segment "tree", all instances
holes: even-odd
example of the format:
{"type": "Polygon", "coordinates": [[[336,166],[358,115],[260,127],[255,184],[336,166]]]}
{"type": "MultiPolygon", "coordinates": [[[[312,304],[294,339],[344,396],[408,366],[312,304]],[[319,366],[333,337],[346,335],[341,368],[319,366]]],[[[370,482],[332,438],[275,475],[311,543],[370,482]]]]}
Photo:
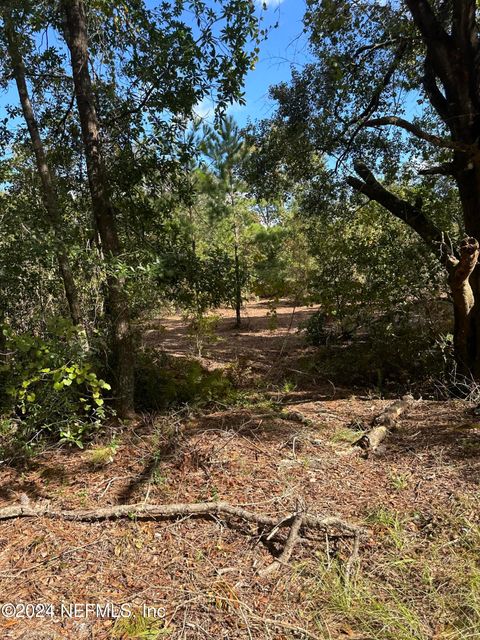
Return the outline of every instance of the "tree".
{"type": "Polygon", "coordinates": [[[120,256],[121,249],[112,202],[108,189],[108,184],[100,140],[100,127],[95,106],[95,101],[89,67],[88,39],[83,2],[79,0],[64,0],[63,5],[65,13],[65,37],[70,53],[75,89],[75,95],[82,131],[93,212],[105,256],[111,264],[107,277],[108,299],[108,311],[111,319],[112,335],[113,367],[115,374],[115,390],[117,401],[117,411],[120,417],[126,417],[134,409],[134,352],[133,337],[130,321],[130,310],[124,280],[114,272],[114,260],[120,256]]]}
{"type": "Polygon", "coordinates": [[[235,296],[236,326],[241,327],[242,288],[243,284],[240,250],[242,226],[241,179],[240,174],[241,166],[248,153],[246,143],[232,117],[225,117],[217,130],[207,127],[204,145],[204,152],[211,162],[210,169],[214,177],[210,185],[210,191],[215,213],[228,220],[232,230],[233,242],[235,285],[235,296]]]}
{"type": "MultiPolygon", "coordinates": [[[[410,0],[403,2],[341,2],[308,0],[305,21],[314,60],[301,71],[293,71],[291,84],[275,87],[271,92],[280,104],[273,123],[263,126],[266,136],[281,137],[293,176],[314,178],[318,175],[314,160],[321,154],[328,154],[356,192],[378,202],[417,233],[445,267],[452,294],[455,314],[454,336],[456,359],[463,372],[480,376],[480,269],[477,265],[480,235],[480,156],[479,152],[480,114],[480,49],[475,0],[453,0],[447,3],[410,0]],[[440,180],[452,180],[456,187],[461,213],[458,227],[454,213],[440,211],[431,217],[422,206],[421,190],[432,184],[433,176],[440,180]],[[395,184],[402,179],[409,179],[414,196],[399,195],[395,184]],[[455,251],[449,233],[467,233],[468,237],[455,251]],[[375,177],[374,167],[383,174],[382,182],[375,177]],[[357,176],[349,175],[352,160],[357,176]]],[[[266,168],[278,167],[279,159],[266,168]]]]}
{"type": "Polygon", "coordinates": [[[63,242],[62,213],[53,175],[48,163],[38,124],[30,98],[26,78],[26,71],[14,17],[10,7],[5,6],[2,11],[5,38],[9,55],[11,72],[15,80],[23,114],[29,133],[41,182],[43,200],[47,217],[54,234],[55,248],[59,269],[63,283],[73,325],[81,325],[82,318],[77,289],[63,242]]]}
{"type": "MultiPolygon", "coordinates": [[[[231,0],[211,3],[178,1],[155,4],[128,0],[113,4],[103,1],[62,0],[58,3],[33,3],[23,0],[4,13],[4,24],[23,107],[35,151],[47,212],[55,229],[59,230],[59,212],[69,193],[80,206],[86,203],[84,164],[86,169],[95,229],[88,246],[96,244],[106,282],[106,303],[103,308],[110,326],[111,345],[108,360],[112,368],[119,416],[126,415],[133,407],[133,343],[128,275],[137,271],[136,259],[140,253],[155,261],[150,247],[165,245],[160,236],[163,222],[147,217],[159,207],[135,207],[146,202],[142,192],[150,188],[155,195],[179,200],[185,196],[181,181],[182,168],[193,150],[181,141],[198,104],[208,95],[215,100],[219,115],[233,100],[242,101],[242,78],[255,62],[256,50],[251,44],[258,40],[259,32],[254,4],[248,0],[231,0]],[[142,221],[144,245],[131,237],[135,222],[145,211],[148,215],[142,221]],[[38,103],[36,113],[32,110],[28,91],[29,84],[38,103]],[[70,69],[67,62],[62,37],[70,55],[70,69]],[[26,60],[22,61],[22,48],[27,42],[26,60]],[[73,108],[76,104],[80,128],[73,108]],[[48,32],[46,41],[39,35],[48,32]]],[[[16,118],[17,111],[11,106],[9,113],[16,118]]],[[[64,248],[59,240],[59,259],[64,248]]],[[[97,318],[96,310],[88,310],[91,316],[97,318]]]]}

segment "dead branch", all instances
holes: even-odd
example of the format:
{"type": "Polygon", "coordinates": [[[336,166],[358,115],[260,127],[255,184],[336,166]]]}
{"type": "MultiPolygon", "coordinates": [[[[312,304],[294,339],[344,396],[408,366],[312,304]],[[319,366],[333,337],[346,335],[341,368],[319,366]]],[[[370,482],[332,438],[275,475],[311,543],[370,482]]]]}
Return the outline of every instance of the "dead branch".
{"type": "Polygon", "coordinates": [[[161,505],[135,504],[118,505],[94,509],[73,511],[69,510],[51,510],[48,505],[32,506],[27,502],[0,509],[0,520],[19,518],[41,518],[60,519],[81,522],[96,522],[111,519],[127,518],[138,519],[170,519],[193,516],[202,517],[210,517],[239,518],[271,530],[269,538],[282,527],[290,526],[290,531],[281,555],[258,574],[262,577],[266,577],[288,563],[297,542],[301,541],[300,532],[309,528],[327,531],[334,529],[342,536],[354,539],[354,548],[358,550],[359,541],[363,533],[362,528],[344,521],[336,517],[319,517],[305,514],[303,508],[297,508],[297,512],[281,519],[276,519],[266,515],[254,513],[225,502],[181,503],[161,505]]]}
{"type": "MultiPolygon", "coordinates": [[[[206,517],[219,516],[242,519],[248,522],[271,528],[291,526],[295,518],[295,514],[280,520],[263,514],[257,514],[225,502],[204,502],[200,503],[180,503],[157,505],[140,503],[116,505],[94,509],[82,510],[51,510],[48,505],[32,506],[19,504],[0,509],[0,521],[15,518],[45,518],[66,520],[80,522],[95,522],[112,519],[128,518],[135,519],[171,519],[179,517],[190,516],[206,517]]],[[[314,515],[304,514],[302,519],[301,528],[305,529],[336,530],[345,536],[353,537],[361,531],[359,527],[334,516],[319,517],[314,515]]]]}
{"type": "Polygon", "coordinates": [[[390,429],[394,427],[398,419],[411,405],[415,401],[412,395],[404,395],[401,399],[394,402],[390,405],[378,416],[374,419],[373,424],[377,426],[383,425],[390,429]]]}
{"type": "Polygon", "coordinates": [[[265,577],[275,572],[280,568],[288,563],[299,537],[299,533],[303,522],[303,512],[297,513],[293,522],[284,548],[280,556],[265,568],[258,572],[260,577],[265,577]]]}

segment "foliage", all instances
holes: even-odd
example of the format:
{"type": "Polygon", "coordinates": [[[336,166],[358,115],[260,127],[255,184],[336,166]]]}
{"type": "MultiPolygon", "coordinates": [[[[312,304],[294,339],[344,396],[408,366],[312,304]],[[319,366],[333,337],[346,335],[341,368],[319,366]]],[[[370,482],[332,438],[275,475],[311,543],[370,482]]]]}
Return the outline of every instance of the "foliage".
{"type": "Polygon", "coordinates": [[[2,369],[6,389],[5,408],[16,426],[16,438],[32,446],[46,436],[83,447],[84,439],[100,427],[107,415],[105,404],[105,393],[111,390],[110,384],[97,375],[90,355],[84,351],[84,341],[78,330],[65,321],[56,321],[50,325],[50,333],[42,337],[26,334],[16,334],[4,327],[6,356],[2,369]]]}
{"type": "Polygon", "coordinates": [[[220,248],[213,247],[202,254],[194,253],[189,246],[183,251],[165,255],[161,263],[156,270],[156,285],[160,287],[165,298],[196,314],[201,314],[209,309],[214,309],[224,305],[230,305],[234,299],[234,265],[233,260],[227,252],[220,248]]]}
{"type": "Polygon", "coordinates": [[[331,322],[326,323],[320,314],[314,314],[306,329],[307,337],[319,347],[317,353],[303,365],[313,375],[319,375],[341,385],[350,384],[363,388],[375,388],[378,393],[401,393],[417,389],[428,394],[434,393],[440,381],[449,379],[452,366],[451,353],[446,349],[441,331],[450,325],[451,320],[448,305],[440,300],[429,303],[413,303],[400,314],[394,310],[379,316],[365,327],[361,327],[347,336],[339,332],[331,322]]]}
{"type": "Polygon", "coordinates": [[[315,311],[301,327],[304,331],[307,343],[314,346],[326,345],[332,336],[332,330],[327,328],[327,317],[325,313],[321,311],[315,311]]]}
{"type": "Polygon", "coordinates": [[[197,314],[192,315],[188,315],[184,318],[188,321],[187,328],[188,334],[191,340],[193,341],[196,355],[201,358],[203,353],[204,347],[217,342],[218,338],[216,334],[217,327],[220,320],[220,316],[216,315],[197,314]]]}

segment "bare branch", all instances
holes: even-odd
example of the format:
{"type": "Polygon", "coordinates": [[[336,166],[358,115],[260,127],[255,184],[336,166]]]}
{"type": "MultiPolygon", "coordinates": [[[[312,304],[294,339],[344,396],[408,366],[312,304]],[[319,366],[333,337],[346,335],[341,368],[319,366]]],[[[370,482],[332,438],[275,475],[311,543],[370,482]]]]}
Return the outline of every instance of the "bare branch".
{"type": "Polygon", "coordinates": [[[394,57],[385,74],[376,88],[367,106],[360,115],[353,119],[350,124],[354,124],[367,118],[378,108],[382,93],[389,84],[392,77],[404,55],[407,47],[407,42],[402,42],[395,53],[394,57]]]}
{"type": "Polygon", "coordinates": [[[453,141],[426,132],[416,125],[402,118],[394,116],[389,116],[366,121],[363,126],[367,127],[394,126],[401,128],[407,131],[417,137],[431,143],[438,147],[472,153],[477,153],[478,149],[473,145],[453,141]]]}
{"type": "Polygon", "coordinates": [[[362,46],[357,49],[354,53],[354,58],[364,53],[369,53],[375,51],[379,49],[385,48],[400,42],[405,42],[405,38],[392,38],[380,42],[362,46]]]}
{"type": "Polygon", "coordinates": [[[448,124],[450,116],[450,110],[448,102],[445,96],[443,95],[438,86],[436,76],[433,70],[433,66],[429,56],[427,54],[425,61],[424,74],[422,81],[425,91],[432,105],[442,120],[448,124]]]}

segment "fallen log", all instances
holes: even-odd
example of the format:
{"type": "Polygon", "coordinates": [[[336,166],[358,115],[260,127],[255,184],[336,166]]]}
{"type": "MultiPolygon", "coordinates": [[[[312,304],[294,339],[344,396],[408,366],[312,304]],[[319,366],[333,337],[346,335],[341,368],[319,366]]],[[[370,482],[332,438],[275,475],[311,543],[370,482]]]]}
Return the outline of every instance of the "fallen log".
{"type": "Polygon", "coordinates": [[[352,447],[362,451],[367,457],[369,453],[374,453],[389,434],[389,431],[395,428],[398,420],[403,413],[413,404],[414,398],[410,395],[404,395],[401,399],[394,402],[383,410],[370,424],[370,429],[351,445],[352,447]]]}
{"type": "Polygon", "coordinates": [[[394,428],[398,419],[414,402],[413,396],[409,395],[404,395],[401,399],[394,402],[390,405],[378,416],[374,419],[373,424],[377,426],[382,425],[390,429],[394,428]]]}

